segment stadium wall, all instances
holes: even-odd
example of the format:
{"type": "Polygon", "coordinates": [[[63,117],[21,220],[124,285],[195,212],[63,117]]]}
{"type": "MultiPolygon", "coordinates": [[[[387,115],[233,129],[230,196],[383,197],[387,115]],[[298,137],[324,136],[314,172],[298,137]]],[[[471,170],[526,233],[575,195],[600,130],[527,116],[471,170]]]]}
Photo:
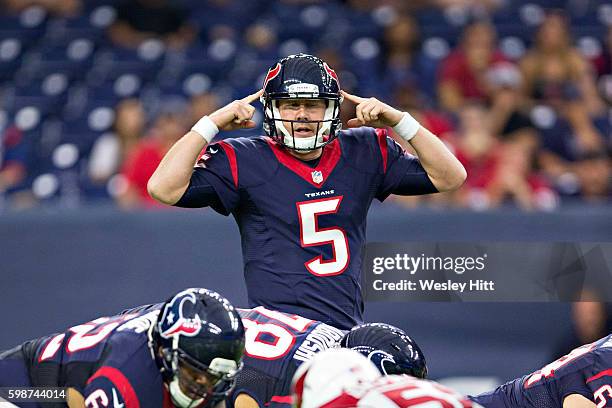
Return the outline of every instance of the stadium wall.
{"type": "MultiPolygon", "coordinates": [[[[3,311],[0,350],[11,347],[27,339],[51,333],[79,323],[135,305],[160,301],[175,290],[191,286],[204,286],[220,291],[237,305],[246,306],[246,292],[241,274],[240,239],[234,222],[209,210],[178,210],[123,212],[108,208],[70,211],[44,210],[0,215],[0,305],[3,311]]],[[[550,360],[553,347],[570,329],[568,303],[387,303],[367,303],[367,320],[385,321],[402,327],[418,341],[428,358],[431,373],[434,378],[461,375],[490,375],[508,379],[538,368],[550,360]]],[[[523,213],[509,210],[483,213],[423,210],[408,211],[390,206],[375,205],[369,216],[368,240],[396,242],[418,240],[441,241],[609,241],[612,237],[612,210],[582,207],[553,213],[523,213]]]]}

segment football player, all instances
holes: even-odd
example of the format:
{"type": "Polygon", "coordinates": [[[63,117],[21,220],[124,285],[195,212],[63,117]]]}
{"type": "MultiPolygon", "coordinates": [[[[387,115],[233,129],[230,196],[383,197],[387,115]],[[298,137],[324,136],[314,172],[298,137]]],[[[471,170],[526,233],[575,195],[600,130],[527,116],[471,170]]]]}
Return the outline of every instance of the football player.
{"type": "Polygon", "coordinates": [[[291,380],[294,374],[302,364],[309,361],[317,353],[330,348],[343,347],[359,351],[373,362],[382,374],[404,374],[422,378],[426,377],[427,369],[424,357],[418,345],[400,329],[383,323],[371,323],[358,326],[346,333],[320,322],[259,307],[251,310],[239,309],[246,331],[246,348],[244,360],[244,368],[238,376],[235,391],[231,399],[237,408],[271,407],[276,408],[288,408],[292,407],[291,380]]]}
{"type": "Polygon", "coordinates": [[[514,380],[502,385],[493,391],[481,394],[470,398],[486,408],[513,408],[517,407],[550,408],[591,408],[612,407],[612,335],[608,335],[600,340],[584,345],[573,350],[568,354],[533,373],[514,380]]]}
{"type": "MultiPolygon", "coordinates": [[[[29,341],[13,349],[0,354],[0,387],[63,387],[68,389],[67,404],[70,408],[97,408],[108,407],[119,408],[222,407],[240,369],[244,346],[244,328],[237,312],[227,299],[207,289],[191,288],[174,295],[164,303],[136,308],[111,317],[103,317],[71,328],[65,332],[29,341]]],[[[19,403],[23,407],[40,407],[38,403],[19,403]]]]}
{"type": "Polygon", "coordinates": [[[254,408],[258,407],[279,408],[292,408],[291,381],[294,373],[301,364],[309,360],[318,352],[337,346],[344,332],[326,324],[299,316],[274,311],[261,307],[253,309],[238,309],[246,331],[244,366],[236,380],[236,386],[230,400],[236,408],[254,408]]]}
{"type": "Polygon", "coordinates": [[[373,364],[361,354],[349,349],[339,349],[322,352],[298,370],[293,379],[292,387],[296,408],[393,408],[418,407],[475,408],[480,406],[455,392],[434,382],[420,379],[405,375],[396,375],[382,376],[373,364]]]}
{"type": "Polygon", "coordinates": [[[238,224],[242,242],[244,271],[250,307],[262,306],[320,321],[347,330],[362,322],[363,304],[360,283],[362,252],[365,242],[367,212],[374,198],[382,201],[391,194],[412,195],[452,190],[461,186],[466,177],[465,169],[437,137],[423,127],[409,114],[398,110],[374,98],[363,98],[341,91],[337,75],[323,60],[310,55],[300,54],[283,58],[268,71],[261,91],[235,101],[203,118],[169,150],[148,182],[148,192],[160,202],[181,207],[211,207],[221,214],[234,216],[238,224]],[[255,127],[253,102],[260,99],[263,104],[265,137],[228,139],[208,145],[219,131],[255,127]],[[343,97],[356,104],[356,117],[348,121],[349,130],[341,130],[340,107],[343,97]],[[408,154],[386,134],[389,126],[418,153],[418,158],[408,154]]]}

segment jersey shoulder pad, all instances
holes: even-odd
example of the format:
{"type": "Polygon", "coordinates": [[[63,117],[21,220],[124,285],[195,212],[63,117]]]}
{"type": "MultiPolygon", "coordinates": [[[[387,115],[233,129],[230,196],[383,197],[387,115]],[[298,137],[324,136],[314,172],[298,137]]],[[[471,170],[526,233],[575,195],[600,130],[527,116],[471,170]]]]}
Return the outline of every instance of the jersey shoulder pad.
{"type": "Polygon", "coordinates": [[[278,169],[278,162],[273,156],[265,137],[259,136],[257,137],[251,137],[229,138],[210,144],[206,150],[206,154],[213,155],[221,151],[226,157],[229,165],[235,178],[237,178],[239,188],[247,188],[262,184],[270,180],[270,178],[278,169]]]}
{"type": "Polygon", "coordinates": [[[149,330],[155,323],[160,311],[160,307],[164,304],[159,304],[155,305],[150,305],[133,313],[129,313],[129,311],[124,312],[128,316],[133,315],[133,317],[129,319],[124,323],[117,327],[115,331],[115,336],[120,336],[121,333],[131,333],[139,335],[147,334],[149,330]]]}
{"type": "MultiPolygon", "coordinates": [[[[131,360],[143,350],[148,351],[148,331],[149,323],[141,318],[137,318],[129,321],[120,326],[112,333],[107,342],[105,356],[103,363],[110,362],[117,366],[122,365],[131,360]]],[[[146,356],[152,358],[150,353],[147,353],[146,356]]]]}
{"type": "Polygon", "coordinates": [[[387,136],[388,134],[386,129],[377,129],[369,127],[360,127],[341,131],[339,137],[341,143],[343,156],[349,159],[346,163],[361,172],[370,173],[382,173],[384,170],[382,164],[387,155],[387,136]]]}
{"type": "Polygon", "coordinates": [[[102,406],[122,406],[129,407],[162,406],[158,403],[150,403],[161,399],[161,376],[157,364],[152,355],[148,345],[148,333],[142,330],[147,323],[142,323],[151,316],[142,315],[125,323],[114,331],[109,340],[103,360],[99,362],[98,367],[88,379],[83,391],[87,408],[99,406],[98,402],[112,401],[114,405],[107,404],[102,406]],[[140,326],[136,327],[137,322],[140,326]]]}

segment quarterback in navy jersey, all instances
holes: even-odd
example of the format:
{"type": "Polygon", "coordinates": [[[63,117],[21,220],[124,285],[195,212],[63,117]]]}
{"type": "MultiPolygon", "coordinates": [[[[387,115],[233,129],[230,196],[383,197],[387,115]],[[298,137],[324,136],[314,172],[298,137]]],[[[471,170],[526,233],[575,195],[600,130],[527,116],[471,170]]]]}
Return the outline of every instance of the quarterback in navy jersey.
{"type": "Polygon", "coordinates": [[[517,407],[550,408],[562,408],[612,407],[612,334],[597,341],[578,347],[563,357],[547,365],[540,370],[502,385],[495,390],[470,398],[486,408],[513,408],[517,407]]]}
{"type": "Polygon", "coordinates": [[[103,317],[71,328],[65,332],[29,341],[13,349],[0,354],[0,387],[62,387],[68,389],[66,403],[46,404],[19,402],[19,407],[34,408],[42,406],[68,406],[72,408],[123,408],[222,407],[240,369],[244,346],[244,328],[236,311],[226,299],[214,292],[198,288],[191,288],[178,293],[164,303],[139,307],[111,317],[103,317]]]}
{"type": "Polygon", "coordinates": [[[168,151],[148,183],[149,193],[160,202],[183,207],[211,207],[223,215],[232,214],[238,224],[241,235],[244,271],[250,307],[260,306],[299,315],[347,330],[362,321],[363,305],[360,282],[362,252],[365,242],[367,212],[373,199],[383,200],[391,194],[411,195],[453,190],[462,184],[466,176],[464,168],[437,137],[421,126],[407,113],[399,111],[374,98],[365,99],[341,91],[336,73],[325,62],[313,56],[302,54],[284,58],[268,71],[261,91],[231,103],[201,120],[168,151]],[[208,145],[218,131],[254,127],[252,103],[259,98],[264,106],[264,130],[268,136],[231,139],[208,145]],[[342,130],[339,115],[341,102],[345,98],[356,104],[356,117],[347,122],[351,129],[342,130]],[[388,126],[412,145],[419,158],[406,154],[387,134],[388,126]]]}
{"type": "Polygon", "coordinates": [[[330,348],[337,347],[345,332],[321,322],[302,317],[258,307],[253,309],[238,309],[246,332],[244,367],[238,375],[232,396],[228,402],[238,408],[256,406],[272,408],[292,408],[291,379],[300,365],[310,360],[316,353],[330,348]]]}

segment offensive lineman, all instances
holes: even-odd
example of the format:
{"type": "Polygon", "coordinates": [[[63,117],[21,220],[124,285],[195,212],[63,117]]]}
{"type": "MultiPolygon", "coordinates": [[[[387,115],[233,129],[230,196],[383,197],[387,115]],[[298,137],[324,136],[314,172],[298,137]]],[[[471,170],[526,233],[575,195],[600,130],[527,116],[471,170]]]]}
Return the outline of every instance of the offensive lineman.
{"type": "MultiPolygon", "coordinates": [[[[104,407],[125,408],[217,408],[222,407],[241,367],[244,348],[244,328],[237,312],[227,299],[207,289],[191,288],[174,295],[165,303],[138,307],[111,317],[103,317],[71,328],[65,332],[33,340],[0,354],[0,387],[62,387],[68,389],[66,401],[69,408],[100,408],[104,407]]],[[[42,406],[67,406],[63,403],[53,405],[19,401],[19,406],[25,408],[38,408],[42,406]]]]}
{"type": "Polygon", "coordinates": [[[425,359],[418,345],[400,329],[383,323],[371,323],[358,326],[346,333],[320,322],[258,307],[254,309],[239,309],[246,332],[244,367],[237,377],[235,389],[229,401],[237,408],[254,408],[258,407],[279,408],[290,408],[294,405],[291,393],[291,379],[300,366],[308,362],[319,352],[338,347],[350,348],[363,354],[374,364],[381,374],[403,374],[422,378],[426,377],[427,369],[425,359]]]}
{"type": "Polygon", "coordinates": [[[592,343],[584,345],[573,350],[568,354],[533,373],[514,380],[502,385],[493,391],[481,394],[470,398],[487,408],[516,408],[521,407],[532,408],[595,408],[612,407],[612,334],[592,343]]]}

